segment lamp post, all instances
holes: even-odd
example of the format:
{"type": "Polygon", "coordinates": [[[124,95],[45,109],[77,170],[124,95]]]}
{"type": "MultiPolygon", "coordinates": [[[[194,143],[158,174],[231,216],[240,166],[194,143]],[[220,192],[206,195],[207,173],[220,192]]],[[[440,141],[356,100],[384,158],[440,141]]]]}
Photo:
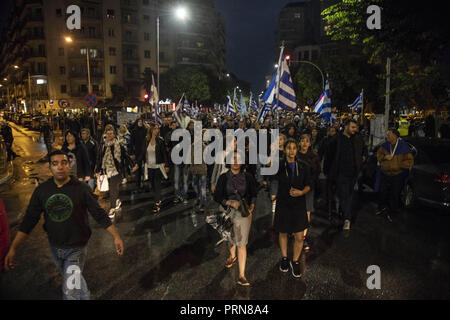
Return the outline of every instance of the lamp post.
{"type": "MultiPolygon", "coordinates": [[[[171,14],[173,13],[169,13],[167,14],[159,15],[158,14],[156,24],[157,22],[157,88],[159,94],[160,92],[160,17],[173,15],[171,14]]],[[[184,20],[188,18],[188,12],[186,8],[184,7],[178,7],[175,11],[175,16],[180,20],[184,20]]]]}
{"type": "Polygon", "coordinates": [[[320,72],[322,79],[323,87],[323,91],[325,88],[325,81],[323,73],[321,69],[315,64],[309,61],[301,60],[303,61],[291,61],[290,59],[289,64],[289,66],[291,62],[296,63],[305,63],[309,64],[313,66],[320,72]]]}
{"type": "MultiPolygon", "coordinates": [[[[90,74],[90,64],[89,53],[89,49],[86,45],[86,55],[87,69],[88,87],[88,93],[92,93],[91,79],[90,74]]],[[[65,38],[65,42],[69,44],[73,43],[73,39],[69,36],[68,36],[66,37],[65,38]]]]}

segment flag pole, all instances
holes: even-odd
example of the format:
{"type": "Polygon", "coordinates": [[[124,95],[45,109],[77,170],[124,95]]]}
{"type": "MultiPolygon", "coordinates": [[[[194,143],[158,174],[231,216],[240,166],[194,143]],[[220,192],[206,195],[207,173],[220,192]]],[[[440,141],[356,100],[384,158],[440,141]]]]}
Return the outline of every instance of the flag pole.
{"type": "Polygon", "coordinates": [[[281,77],[280,73],[282,60],[284,50],[285,46],[284,45],[285,43],[283,39],[280,49],[281,48],[278,64],[277,74],[276,89],[276,104],[275,109],[277,124],[277,128],[279,125],[279,116],[278,111],[279,93],[279,89],[281,77]]]}

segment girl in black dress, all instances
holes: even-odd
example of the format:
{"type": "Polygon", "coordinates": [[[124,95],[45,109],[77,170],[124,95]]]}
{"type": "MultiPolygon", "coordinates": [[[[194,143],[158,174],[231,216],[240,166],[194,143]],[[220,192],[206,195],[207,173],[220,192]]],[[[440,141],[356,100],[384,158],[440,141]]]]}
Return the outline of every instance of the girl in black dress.
{"type": "Polygon", "coordinates": [[[280,162],[278,174],[274,178],[274,182],[278,184],[277,193],[271,195],[276,197],[277,203],[274,222],[274,229],[279,232],[279,240],[282,256],[280,264],[280,271],[285,272],[289,272],[289,265],[291,266],[293,277],[301,277],[299,260],[303,246],[304,236],[304,230],[308,228],[309,224],[307,214],[305,196],[310,190],[310,168],[303,162],[298,161],[297,156],[298,147],[296,141],[292,139],[288,139],[285,146],[285,158],[280,162]],[[287,234],[294,234],[293,257],[289,264],[287,256],[287,245],[288,239],[287,234]]]}

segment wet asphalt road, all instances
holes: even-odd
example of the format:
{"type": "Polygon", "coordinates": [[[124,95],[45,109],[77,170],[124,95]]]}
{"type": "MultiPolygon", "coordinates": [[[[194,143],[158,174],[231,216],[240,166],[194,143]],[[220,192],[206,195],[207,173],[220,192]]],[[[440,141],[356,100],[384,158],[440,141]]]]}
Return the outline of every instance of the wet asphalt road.
{"type": "MultiPolygon", "coordinates": [[[[312,216],[312,226],[309,232],[311,251],[301,257],[303,275],[301,279],[294,279],[291,273],[283,274],[278,269],[280,254],[276,236],[270,230],[271,221],[270,204],[266,191],[260,190],[249,239],[247,266],[247,277],[252,284],[249,288],[236,287],[237,265],[230,269],[223,267],[229,252],[225,244],[214,246],[219,239],[217,232],[204,223],[205,216],[193,211],[195,198],[193,194],[188,205],[172,205],[172,188],[169,183],[163,190],[167,203],[159,215],[151,213],[152,193],[148,192],[132,196],[133,183],[129,183],[121,188],[124,218],[116,225],[126,246],[123,258],[115,255],[111,236],[90,220],[93,233],[88,246],[88,254],[84,273],[93,299],[151,299],[155,300],[186,299],[210,300],[301,299],[450,299],[450,214],[422,207],[404,213],[390,224],[384,217],[375,216],[376,207],[374,194],[365,193],[357,197],[354,207],[356,219],[350,232],[345,233],[329,224],[323,203],[317,203],[317,211],[312,216]],[[381,289],[369,290],[366,285],[368,277],[367,268],[372,265],[380,266],[381,273],[381,289]]],[[[46,235],[42,228],[42,219],[16,255],[20,264],[14,271],[0,274],[0,299],[61,299],[61,278],[52,262],[46,235]]],[[[45,146],[36,139],[37,133],[13,130],[15,138],[14,148],[22,157],[15,160],[15,177],[8,185],[0,186],[0,197],[4,200],[13,237],[37,182],[36,177],[43,181],[50,176],[47,164],[37,162],[45,153],[45,146]]],[[[107,208],[107,200],[99,200],[103,207],[107,208]]]]}

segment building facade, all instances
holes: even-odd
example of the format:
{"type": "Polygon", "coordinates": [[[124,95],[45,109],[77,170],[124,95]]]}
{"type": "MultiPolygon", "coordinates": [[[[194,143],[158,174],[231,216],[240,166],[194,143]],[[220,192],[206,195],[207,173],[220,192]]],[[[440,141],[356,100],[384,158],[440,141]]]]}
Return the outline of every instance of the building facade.
{"type": "Polygon", "coordinates": [[[134,105],[143,100],[144,92],[144,74],[157,73],[157,17],[160,17],[160,69],[161,73],[178,64],[197,64],[211,67],[219,74],[224,72],[225,60],[224,28],[220,17],[215,11],[212,0],[201,0],[189,2],[189,11],[194,18],[182,23],[172,18],[175,1],[147,0],[18,0],[11,11],[8,27],[3,33],[0,52],[1,88],[1,104],[27,111],[33,110],[44,111],[54,108],[67,107],[75,109],[85,107],[84,98],[89,91],[88,76],[88,64],[92,92],[96,94],[101,104],[109,103],[114,104],[117,92],[126,93],[126,104],[134,105]],[[68,30],[66,22],[70,14],[65,14],[69,5],[78,5],[81,10],[81,30],[68,30]],[[70,37],[72,42],[67,42],[65,37],[70,37]]]}

